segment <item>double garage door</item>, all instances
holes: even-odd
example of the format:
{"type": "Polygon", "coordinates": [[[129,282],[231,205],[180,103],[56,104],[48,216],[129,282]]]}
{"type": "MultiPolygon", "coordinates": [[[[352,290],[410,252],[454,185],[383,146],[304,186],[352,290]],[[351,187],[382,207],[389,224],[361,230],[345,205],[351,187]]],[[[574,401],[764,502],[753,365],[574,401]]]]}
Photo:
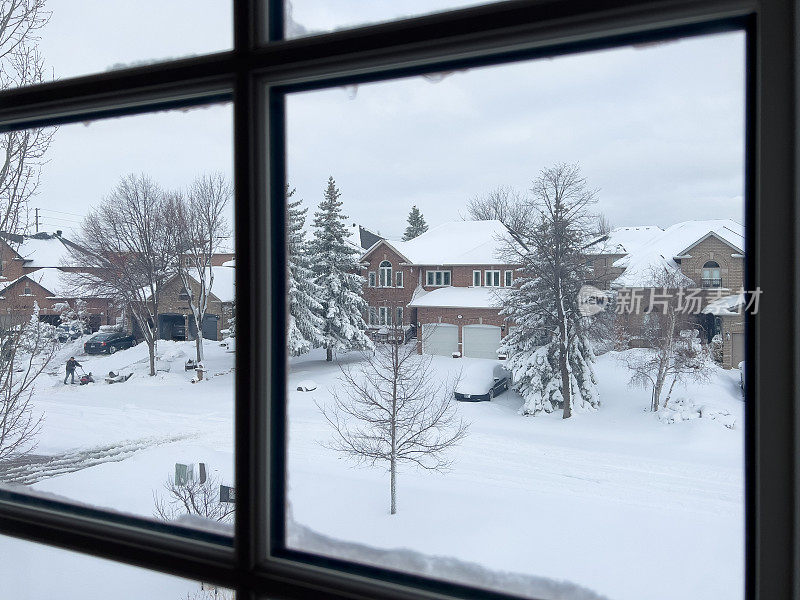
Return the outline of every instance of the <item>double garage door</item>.
{"type": "Polygon", "coordinates": [[[496,359],[501,337],[500,327],[485,325],[467,325],[462,328],[463,349],[459,348],[458,337],[459,329],[457,325],[441,323],[423,324],[422,339],[423,353],[434,355],[450,356],[455,352],[461,351],[464,357],[496,359]]]}

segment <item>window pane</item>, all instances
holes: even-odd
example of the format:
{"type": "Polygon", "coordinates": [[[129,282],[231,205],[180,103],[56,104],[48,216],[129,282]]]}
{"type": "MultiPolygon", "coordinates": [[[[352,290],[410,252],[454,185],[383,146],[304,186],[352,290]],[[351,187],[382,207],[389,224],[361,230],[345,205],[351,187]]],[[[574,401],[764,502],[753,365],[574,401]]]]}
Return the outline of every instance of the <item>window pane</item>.
{"type": "Polygon", "coordinates": [[[295,258],[320,267],[304,280],[310,300],[289,307],[296,321],[315,322],[301,355],[289,360],[287,469],[288,547],[534,597],[582,598],[599,596],[617,599],[728,599],[743,598],[744,532],[743,394],[740,385],[744,322],[740,294],[743,281],[744,34],[730,33],[450,73],[440,78],[412,78],[287,95],[288,180],[310,217],[290,224],[309,232],[295,258]],[[405,308],[414,327],[401,344],[362,335],[361,314],[376,303],[405,308]],[[413,285],[391,290],[369,290],[354,274],[377,268],[383,259],[404,266],[413,285]],[[720,287],[704,288],[703,265],[711,259],[720,265],[720,287]],[[469,287],[482,274],[484,286],[499,286],[500,272],[516,269],[512,288],[469,287]],[[313,402],[295,390],[298,377],[316,381],[313,402]],[[561,324],[569,351],[565,387],[559,358],[561,324]],[[349,228],[373,232],[374,238],[348,236],[349,228]],[[655,586],[672,567],[681,575],[655,586]],[[395,390],[410,390],[397,410],[395,390]],[[428,282],[452,287],[418,286],[424,271],[428,282]],[[550,211],[556,196],[567,206],[550,211]],[[349,286],[346,295],[325,292],[349,286]]]}
{"type": "Polygon", "coordinates": [[[83,600],[139,600],[144,597],[153,600],[234,600],[234,591],[204,583],[196,582],[81,554],[8,537],[0,537],[0,554],[4,557],[0,564],[0,577],[3,583],[3,596],[16,600],[40,600],[48,598],[79,598],[83,600]]]}
{"type": "Polygon", "coordinates": [[[0,4],[0,52],[3,69],[0,88],[5,88],[141,65],[232,49],[232,5],[230,0],[173,0],[169,2],[154,0],[140,0],[136,2],[97,0],[74,0],[67,2],[29,0],[25,2],[4,2],[0,4]],[[8,55],[5,50],[14,48],[8,55]],[[24,65],[21,70],[14,67],[24,65]]]}
{"type": "Polygon", "coordinates": [[[401,2],[390,0],[350,0],[334,3],[323,0],[285,0],[285,38],[300,37],[411,17],[496,2],[501,0],[405,0],[401,2]]]}
{"type": "Polygon", "coordinates": [[[14,155],[11,169],[0,182],[0,213],[7,216],[0,226],[0,389],[6,402],[0,406],[0,423],[15,422],[17,428],[0,426],[0,483],[22,485],[34,492],[47,492],[98,507],[150,518],[186,521],[186,512],[231,524],[233,504],[224,500],[225,489],[233,486],[233,421],[235,333],[231,120],[231,105],[217,105],[64,126],[54,130],[5,134],[6,147],[25,148],[23,161],[14,155]],[[181,508],[186,498],[196,500],[190,512],[181,508]],[[15,173],[30,173],[30,178],[15,178],[15,173]]]}

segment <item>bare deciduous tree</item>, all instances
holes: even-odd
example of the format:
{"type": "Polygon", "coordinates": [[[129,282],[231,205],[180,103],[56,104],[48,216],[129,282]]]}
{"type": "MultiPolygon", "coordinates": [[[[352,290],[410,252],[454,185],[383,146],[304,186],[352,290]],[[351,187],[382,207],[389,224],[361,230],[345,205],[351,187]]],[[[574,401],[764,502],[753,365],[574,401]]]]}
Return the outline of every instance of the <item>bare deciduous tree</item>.
{"type": "Polygon", "coordinates": [[[691,316],[681,313],[677,304],[675,291],[686,283],[686,277],[679,272],[664,268],[651,274],[652,292],[664,299],[658,302],[656,309],[645,314],[640,334],[645,349],[626,353],[624,361],[631,373],[630,385],[651,388],[650,410],[655,412],[667,406],[676,384],[685,380],[706,381],[710,376],[712,363],[708,348],[700,343],[698,326],[691,321],[691,316]],[[661,399],[667,383],[669,386],[662,404],[661,399]]]}
{"type": "Polygon", "coordinates": [[[233,190],[224,175],[217,173],[203,176],[195,180],[185,194],[174,194],[168,201],[170,218],[176,234],[177,241],[176,248],[177,254],[175,258],[181,282],[189,298],[189,304],[196,327],[196,358],[198,362],[204,360],[203,349],[202,325],[208,306],[208,299],[213,287],[214,279],[214,272],[212,268],[212,256],[219,251],[222,241],[230,235],[230,230],[225,214],[233,190]],[[193,281],[197,282],[198,291],[196,296],[193,292],[193,281]]]}
{"type": "Polygon", "coordinates": [[[476,196],[467,202],[467,218],[475,220],[499,220],[515,235],[519,235],[531,226],[531,212],[527,206],[525,200],[518,191],[506,186],[499,186],[487,194],[476,196]]]}
{"type": "Polygon", "coordinates": [[[92,295],[115,299],[129,311],[141,331],[149,350],[150,364],[150,375],[155,375],[155,361],[158,329],[159,298],[163,286],[176,272],[175,260],[177,240],[174,224],[169,221],[165,195],[159,186],[145,175],[128,175],[122,179],[109,196],[83,220],[76,244],[71,245],[72,261],[83,268],[83,272],[72,275],[78,284],[80,295],[92,295]]]}
{"type": "Polygon", "coordinates": [[[173,476],[169,477],[164,485],[166,497],[154,492],[155,516],[168,521],[173,521],[185,515],[195,515],[211,520],[222,522],[230,522],[235,512],[235,504],[220,502],[219,491],[219,478],[213,475],[209,475],[202,484],[198,479],[191,479],[185,483],[177,483],[173,476]]]}
{"type": "Polygon", "coordinates": [[[41,428],[43,417],[34,415],[31,404],[35,380],[46,369],[52,358],[55,350],[53,327],[39,321],[38,305],[35,305],[33,313],[27,321],[22,320],[22,316],[30,312],[29,308],[17,312],[20,316],[20,322],[9,324],[0,330],[0,461],[18,458],[27,454],[35,448],[37,435],[41,428]]]}
{"type": "MultiPolygon", "coordinates": [[[[8,233],[22,233],[27,227],[27,210],[28,202],[38,189],[41,169],[45,161],[44,157],[56,130],[37,128],[0,134],[0,231],[8,233]]],[[[50,14],[46,9],[46,0],[4,0],[0,5],[0,90],[43,82],[44,78],[43,59],[37,47],[39,33],[49,20],[50,14]]]]}
{"type": "Polygon", "coordinates": [[[333,406],[318,406],[334,431],[333,440],[325,446],[342,452],[358,463],[374,466],[379,463],[386,465],[390,478],[390,513],[397,514],[396,487],[398,464],[409,463],[427,470],[446,472],[452,463],[445,452],[465,437],[469,425],[457,416],[453,391],[455,382],[443,382],[430,370],[430,358],[416,354],[416,344],[376,343],[374,353],[364,353],[362,362],[355,367],[341,366],[340,386],[332,392],[333,406]]]}

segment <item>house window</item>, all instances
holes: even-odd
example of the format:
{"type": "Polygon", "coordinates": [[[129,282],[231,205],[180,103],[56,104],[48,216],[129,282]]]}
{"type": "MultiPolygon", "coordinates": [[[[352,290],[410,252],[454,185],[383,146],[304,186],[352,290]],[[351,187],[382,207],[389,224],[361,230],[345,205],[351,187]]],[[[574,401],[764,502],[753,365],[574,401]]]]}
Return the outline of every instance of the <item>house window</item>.
{"type": "Polygon", "coordinates": [[[391,309],[385,306],[381,306],[379,309],[379,325],[391,325],[391,309]]]}
{"type": "Polygon", "coordinates": [[[434,270],[436,271],[426,271],[426,285],[431,286],[449,286],[451,283],[451,271],[434,270]]]}
{"type": "Polygon", "coordinates": [[[404,287],[403,277],[404,275],[402,271],[397,271],[396,274],[396,287],[400,288],[404,287]]]}
{"type": "Polygon", "coordinates": [[[31,289],[30,287],[26,285],[24,288],[23,293],[25,295],[31,295],[31,289]]]}
{"type": "Polygon", "coordinates": [[[368,278],[369,282],[368,286],[373,288],[376,287],[376,272],[369,272],[368,278]]]}
{"type": "Polygon", "coordinates": [[[379,267],[379,287],[392,287],[392,267],[390,261],[382,261],[379,267]]]}
{"type": "Polygon", "coordinates": [[[507,287],[511,287],[513,283],[513,271],[511,270],[506,270],[504,276],[505,274],[505,280],[504,285],[507,287]]]}
{"type": "Polygon", "coordinates": [[[487,270],[485,273],[485,285],[488,287],[500,287],[500,270],[487,270]]]}
{"type": "Polygon", "coordinates": [[[720,265],[715,261],[708,261],[703,265],[702,272],[702,287],[707,288],[716,288],[722,285],[720,265]]]}
{"type": "Polygon", "coordinates": [[[374,326],[378,324],[378,315],[376,307],[369,307],[369,313],[368,324],[374,326]]]}
{"type": "Polygon", "coordinates": [[[481,285],[481,271],[479,270],[473,270],[473,286],[476,287],[480,287],[481,285]]]}
{"type": "Polygon", "coordinates": [[[188,292],[184,289],[179,294],[179,300],[184,301],[188,301],[190,297],[188,292]]]}
{"type": "Polygon", "coordinates": [[[396,319],[395,321],[396,325],[401,326],[403,325],[403,307],[399,305],[396,309],[396,319]]]}

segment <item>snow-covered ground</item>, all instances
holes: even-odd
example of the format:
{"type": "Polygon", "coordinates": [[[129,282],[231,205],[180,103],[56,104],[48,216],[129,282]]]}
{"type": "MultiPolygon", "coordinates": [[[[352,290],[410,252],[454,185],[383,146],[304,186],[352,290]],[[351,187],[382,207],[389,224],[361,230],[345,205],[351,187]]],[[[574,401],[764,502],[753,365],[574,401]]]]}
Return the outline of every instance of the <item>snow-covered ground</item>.
{"type": "MultiPolygon", "coordinates": [[[[612,599],[734,599],[743,596],[743,406],[737,371],[716,370],[710,384],[689,386],[674,395],[729,412],[736,422],[730,430],[722,422],[701,418],[667,425],[647,411],[649,391],[627,387],[627,373],[614,352],[600,357],[596,366],[602,409],[563,421],[559,415],[520,417],[521,398],[511,391],[488,403],[460,403],[457,409],[472,424],[467,438],[452,452],[456,460],[452,472],[442,475],[407,469],[398,478],[398,515],[389,516],[389,476],[381,469],[358,468],[319,444],[330,438],[330,430],[314,403],[330,403],[330,387],[337,385],[338,366],[324,363],[318,352],[294,361],[290,379],[289,497],[295,520],[331,537],[383,548],[402,548],[474,562],[492,569],[539,575],[574,582],[612,599]],[[313,378],[319,386],[315,392],[297,392],[291,382],[313,378]]],[[[462,369],[469,370],[472,359],[435,358],[432,364],[441,375],[462,369]]]]}
{"type": "MultiPolygon", "coordinates": [[[[523,401],[511,391],[488,403],[458,403],[457,410],[471,425],[467,438],[453,451],[454,467],[446,476],[404,468],[398,480],[398,514],[390,517],[388,475],[380,468],[358,468],[322,445],[332,434],[315,403],[328,404],[339,373],[337,365],[325,362],[321,351],[292,360],[289,383],[288,498],[295,521],[309,529],[292,528],[291,543],[326,552],[325,536],[381,549],[403,549],[415,552],[374,553],[374,561],[400,568],[423,569],[429,574],[470,580],[470,569],[451,561],[427,562],[419,554],[452,557],[491,569],[573,582],[609,599],[733,599],[743,597],[743,409],[737,371],[716,370],[711,382],[678,391],[675,397],[730,413],[726,421],[703,418],[668,424],[647,411],[649,392],[627,387],[627,373],[614,352],[599,357],[596,367],[602,404],[600,411],[563,421],[558,414],[523,418],[517,412],[523,401]],[[300,381],[313,381],[318,387],[309,393],[295,390],[300,381]]],[[[104,507],[152,518],[154,497],[178,462],[206,462],[225,484],[233,484],[233,354],[214,342],[206,344],[208,381],[194,384],[182,365],[193,353],[193,343],[161,342],[159,353],[172,370],[148,378],[146,346],[140,345],[112,356],[85,357],[80,341],[61,350],[52,372],[40,381],[34,404],[46,417],[36,454],[60,456],[64,461],[33,478],[32,488],[104,507]],[[63,386],[63,362],[73,353],[100,382],[86,386],[63,386]],[[135,373],[127,383],[108,385],[101,378],[110,370],[135,373]]],[[[15,561],[0,561],[0,580],[12,583],[16,598],[181,598],[198,589],[197,584],[0,537],[0,556],[15,552],[15,561]],[[81,586],[81,573],[126,584],[112,587],[81,586]],[[52,565],[51,576],[32,583],[24,574],[44,563],[52,565]]],[[[472,360],[436,357],[432,366],[441,377],[470,367],[472,360]]],[[[499,578],[492,585],[513,585],[514,578],[499,578]]],[[[348,556],[370,557],[370,552],[347,552],[348,556]]],[[[342,362],[358,362],[358,355],[348,355],[342,362]]],[[[341,555],[346,549],[331,547],[327,551],[341,555]]]]}

